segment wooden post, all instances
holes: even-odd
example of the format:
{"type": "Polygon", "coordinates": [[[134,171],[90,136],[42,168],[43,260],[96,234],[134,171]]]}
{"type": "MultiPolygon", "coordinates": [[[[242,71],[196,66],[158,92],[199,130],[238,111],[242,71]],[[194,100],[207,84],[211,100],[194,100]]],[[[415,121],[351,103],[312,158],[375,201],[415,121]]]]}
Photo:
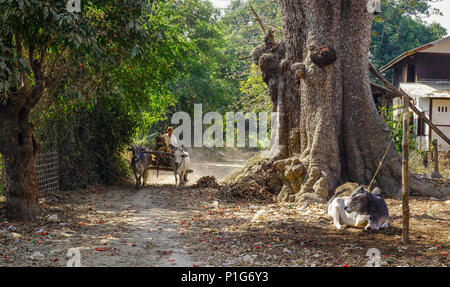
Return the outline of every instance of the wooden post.
{"type": "Polygon", "coordinates": [[[403,244],[409,243],[409,180],[409,168],[408,164],[409,154],[409,98],[407,95],[403,95],[403,127],[402,150],[402,216],[403,223],[402,228],[402,240],[403,244]]]}
{"type": "Polygon", "coordinates": [[[438,150],[437,139],[435,139],[432,141],[433,149],[433,153],[434,167],[434,171],[432,175],[432,177],[436,178],[440,178],[442,177],[439,172],[439,160],[438,155],[439,157],[438,150]]]}

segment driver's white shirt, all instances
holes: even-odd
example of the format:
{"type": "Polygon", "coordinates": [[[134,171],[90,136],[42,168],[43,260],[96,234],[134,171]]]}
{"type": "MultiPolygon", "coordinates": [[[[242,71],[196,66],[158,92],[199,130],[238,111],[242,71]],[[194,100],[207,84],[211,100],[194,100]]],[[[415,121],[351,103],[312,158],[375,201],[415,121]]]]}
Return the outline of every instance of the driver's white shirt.
{"type": "Polygon", "coordinates": [[[165,140],[169,145],[173,145],[174,147],[178,147],[178,142],[176,138],[173,134],[169,137],[168,133],[164,134],[163,136],[165,140]]]}

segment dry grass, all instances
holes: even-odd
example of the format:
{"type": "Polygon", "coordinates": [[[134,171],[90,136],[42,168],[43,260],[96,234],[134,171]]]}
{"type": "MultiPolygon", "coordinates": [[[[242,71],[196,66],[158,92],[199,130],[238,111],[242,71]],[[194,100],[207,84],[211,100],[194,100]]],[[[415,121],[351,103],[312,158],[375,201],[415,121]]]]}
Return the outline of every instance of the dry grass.
{"type": "MultiPolygon", "coordinates": [[[[411,151],[410,155],[409,164],[410,169],[412,173],[415,173],[421,175],[425,174],[431,176],[434,170],[434,163],[431,159],[428,153],[428,165],[429,166],[425,167],[423,162],[425,153],[418,151],[411,151]]],[[[439,170],[440,174],[444,177],[450,177],[450,152],[439,152],[439,170]]]]}

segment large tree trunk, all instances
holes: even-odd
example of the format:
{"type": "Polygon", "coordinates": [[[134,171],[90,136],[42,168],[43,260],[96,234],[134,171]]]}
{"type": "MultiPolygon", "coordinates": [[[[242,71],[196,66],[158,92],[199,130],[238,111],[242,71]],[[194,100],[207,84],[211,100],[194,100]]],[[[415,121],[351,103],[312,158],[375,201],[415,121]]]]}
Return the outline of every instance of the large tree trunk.
{"type": "MultiPolygon", "coordinates": [[[[299,201],[310,199],[324,201],[339,184],[349,181],[365,184],[369,183],[391,139],[387,128],[377,111],[370,91],[368,62],[372,17],[366,10],[367,0],[278,0],[283,18],[284,38],[281,43],[276,43],[270,31],[264,36],[264,44],[253,50],[253,58],[261,69],[264,81],[268,84],[275,111],[280,112],[280,152],[274,166],[282,175],[284,183],[279,199],[285,201],[299,201]]],[[[376,184],[388,195],[396,194],[400,190],[401,178],[401,164],[399,155],[392,145],[383,167],[377,178],[376,184]]]]}
{"type": "Polygon", "coordinates": [[[37,212],[38,190],[35,163],[36,155],[41,147],[34,136],[33,129],[33,124],[29,122],[29,115],[31,110],[37,103],[42,96],[46,82],[42,76],[40,64],[35,60],[31,64],[35,77],[35,83],[31,89],[25,83],[19,88],[12,88],[9,94],[5,105],[0,105],[0,152],[4,158],[5,162],[6,180],[6,205],[7,217],[14,220],[32,220],[36,218],[37,212]]]}
{"type": "Polygon", "coordinates": [[[4,138],[3,141],[5,145],[2,149],[2,154],[5,160],[6,182],[7,189],[6,194],[6,212],[8,218],[18,220],[31,220],[35,219],[37,212],[38,191],[35,164],[36,153],[38,152],[39,146],[34,137],[32,125],[26,120],[15,122],[7,121],[6,133],[3,134],[4,138]]]}

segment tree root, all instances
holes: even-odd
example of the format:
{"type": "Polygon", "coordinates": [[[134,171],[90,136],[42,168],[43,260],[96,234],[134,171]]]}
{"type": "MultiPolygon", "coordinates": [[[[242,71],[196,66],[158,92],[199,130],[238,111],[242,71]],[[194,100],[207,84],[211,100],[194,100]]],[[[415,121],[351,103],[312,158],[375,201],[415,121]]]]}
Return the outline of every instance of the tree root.
{"type": "Polygon", "coordinates": [[[277,198],[281,202],[302,202],[307,201],[322,202],[326,202],[330,192],[328,184],[321,171],[317,166],[308,166],[306,161],[297,156],[282,160],[278,160],[273,164],[282,179],[283,186],[277,198]]]}

